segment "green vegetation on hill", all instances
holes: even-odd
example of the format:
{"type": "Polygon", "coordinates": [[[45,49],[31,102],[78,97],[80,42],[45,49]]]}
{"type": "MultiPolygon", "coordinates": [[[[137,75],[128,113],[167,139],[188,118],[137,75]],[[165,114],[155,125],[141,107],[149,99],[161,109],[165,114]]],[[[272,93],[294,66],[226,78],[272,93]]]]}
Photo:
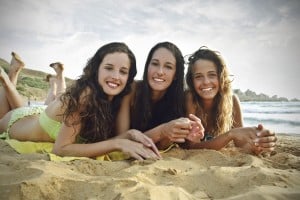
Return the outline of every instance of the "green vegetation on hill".
{"type": "MultiPolygon", "coordinates": [[[[47,73],[35,70],[24,68],[21,72],[19,76],[17,85],[17,89],[21,95],[25,98],[30,98],[31,100],[44,101],[46,97],[49,87],[49,86],[45,79],[47,75],[47,73]]],[[[9,63],[3,59],[0,58],[0,65],[8,74],[9,63]]],[[[68,78],[66,78],[66,82],[67,86],[71,84],[73,80],[68,78]]]]}
{"type": "MultiPolygon", "coordinates": [[[[239,89],[234,89],[234,91],[233,92],[239,97],[240,101],[289,101],[287,98],[283,97],[279,97],[276,95],[270,97],[267,95],[262,93],[258,94],[250,90],[249,89],[244,92],[243,92],[239,89]]],[[[291,99],[290,101],[300,101],[297,99],[291,99]]]]}

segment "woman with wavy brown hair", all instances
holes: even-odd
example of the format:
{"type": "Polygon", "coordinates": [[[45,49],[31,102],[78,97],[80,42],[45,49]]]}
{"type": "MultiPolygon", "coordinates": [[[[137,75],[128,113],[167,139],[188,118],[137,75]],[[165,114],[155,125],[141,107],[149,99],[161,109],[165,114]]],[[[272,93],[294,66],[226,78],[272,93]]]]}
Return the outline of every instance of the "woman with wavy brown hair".
{"type": "Polygon", "coordinates": [[[234,127],[243,127],[242,115],[239,101],[237,96],[232,94],[231,82],[229,78],[229,72],[221,56],[216,52],[201,46],[201,48],[188,58],[189,65],[186,77],[186,82],[189,88],[187,92],[188,109],[196,113],[200,118],[203,124],[206,128],[206,137],[214,137],[229,130],[234,127]]]}
{"type": "Polygon", "coordinates": [[[118,136],[115,133],[115,116],[118,114],[121,100],[130,90],[130,86],[136,74],[136,61],[134,55],[125,43],[112,42],[101,47],[87,63],[80,78],[74,82],[74,84],[68,88],[64,94],[57,98],[46,107],[22,107],[7,113],[0,121],[0,133],[4,131],[11,138],[23,141],[55,142],[53,150],[54,153],[63,156],[77,156],[94,157],[102,155],[112,151],[119,150],[124,152],[137,159],[152,158],[159,158],[160,156],[156,148],[151,139],[136,130],[130,130],[118,136]]]}
{"type": "Polygon", "coordinates": [[[260,125],[256,128],[243,128],[243,122],[241,109],[239,100],[237,96],[232,94],[231,81],[229,78],[229,73],[224,61],[218,52],[211,50],[206,47],[201,47],[188,58],[188,68],[186,76],[186,82],[189,88],[186,92],[186,101],[187,113],[194,114],[200,118],[205,130],[205,135],[202,142],[195,143],[189,142],[189,148],[208,148],[217,150],[225,146],[232,140],[235,144],[237,146],[242,148],[248,152],[259,153],[264,150],[266,151],[270,151],[274,150],[276,139],[275,135],[268,130],[264,129],[262,125],[260,125]]]}

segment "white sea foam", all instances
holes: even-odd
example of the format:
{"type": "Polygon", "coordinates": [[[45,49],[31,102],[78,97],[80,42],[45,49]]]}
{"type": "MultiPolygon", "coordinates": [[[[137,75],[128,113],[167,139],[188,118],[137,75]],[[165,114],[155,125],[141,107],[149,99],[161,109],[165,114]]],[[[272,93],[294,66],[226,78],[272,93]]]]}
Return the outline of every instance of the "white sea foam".
{"type": "Polygon", "coordinates": [[[264,125],[266,128],[274,130],[275,132],[300,134],[300,102],[242,102],[242,107],[245,126],[255,126],[260,123],[264,125]]]}

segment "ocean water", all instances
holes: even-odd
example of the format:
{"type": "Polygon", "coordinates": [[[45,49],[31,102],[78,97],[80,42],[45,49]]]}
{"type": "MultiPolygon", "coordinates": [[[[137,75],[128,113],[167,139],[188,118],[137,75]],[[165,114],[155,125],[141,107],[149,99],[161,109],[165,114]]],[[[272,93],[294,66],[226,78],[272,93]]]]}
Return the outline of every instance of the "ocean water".
{"type": "MultiPolygon", "coordinates": [[[[263,124],[264,127],[273,131],[277,133],[283,133],[300,134],[300,102],[241,102],[242,111],[243,111],[244,126],[256,126],[259,124],[263,124]]],[[[43,105],[43,102],[32,101],[31,106],[43,105]]]]}
{"type": "Polygon", "coordinates": [[[300,134],[300,102],[241,102],[242,110],[243,112],[244,126],[257,126],[258,123],[263,124],[265,128],[272,130],[278,133],[285,133],[300,134]]]}

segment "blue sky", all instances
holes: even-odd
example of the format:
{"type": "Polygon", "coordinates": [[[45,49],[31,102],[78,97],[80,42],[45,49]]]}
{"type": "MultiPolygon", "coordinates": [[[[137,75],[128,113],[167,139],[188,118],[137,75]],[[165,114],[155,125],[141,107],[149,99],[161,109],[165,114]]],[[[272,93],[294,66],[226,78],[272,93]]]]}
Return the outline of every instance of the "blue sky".
{"type": "Polygon", "coordinates": [[[192,53],[201,46],[206,46],[221,53],[234,77],[233,87],[244,91],[248,88],[258,93],[282,96],[290,98],[300,98],[299,60],[300,56],[300,1],[280,0],[245,0],[241,1],[201,0],[178,1],[170,0],[159,1],[155,0],[135,0],[127,1],[117,0],[107,1],[87,0],[83,1],[79,0],[48,0],[39,1],[33,0],[5,0],[0,2],[0,57],[10,61],[10,51],[16,51],[24,60],[27,68],[36,69],[49,73],[53,73],[49,66],[50,62],[61,61],[66,65],[66,77],[76,78],[81,74],[88,58],[92,56],[99,47],[109,42],[116,41],[126,42],[136,55],[138,67],[137,80],[142,77],[145,60],[150,48],[159,42],[170,41],[176,44],[181,50],[184,55],[192,53]]]}

